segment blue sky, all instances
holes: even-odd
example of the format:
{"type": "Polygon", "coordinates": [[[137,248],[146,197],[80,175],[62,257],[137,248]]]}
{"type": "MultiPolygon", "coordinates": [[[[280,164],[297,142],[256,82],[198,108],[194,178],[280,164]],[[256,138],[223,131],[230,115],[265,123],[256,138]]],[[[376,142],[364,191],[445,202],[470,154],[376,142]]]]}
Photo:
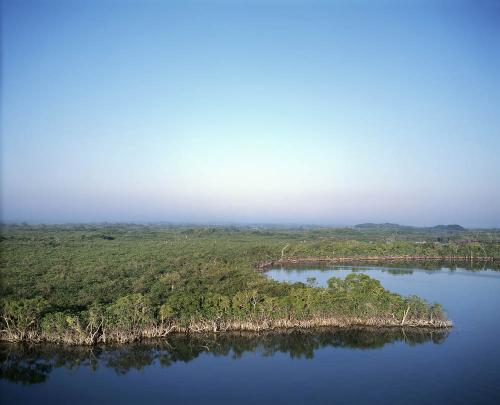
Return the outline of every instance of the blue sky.
{"type": "Polygon", "coordinates": [[[500,1],[329,1],[21,1],[2,2],[2,220],[8,221],[60,222],[127,221],[311,223],[341,225],[363,222],[395,222],[417,225],[456,223],[473,227],[500,226],[500,1]]]}

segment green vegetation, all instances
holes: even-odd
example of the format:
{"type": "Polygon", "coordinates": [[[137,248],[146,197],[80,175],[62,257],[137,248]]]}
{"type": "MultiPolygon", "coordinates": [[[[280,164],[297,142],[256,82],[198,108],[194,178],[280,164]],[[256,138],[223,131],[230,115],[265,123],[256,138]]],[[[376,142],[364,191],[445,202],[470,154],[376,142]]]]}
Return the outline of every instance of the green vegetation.
{"type": "Polygon", "coordinates": [[[327,325],[423,325],[446,326],[447,322],[439,304],[430,305],[417,297],[403,297],[386,291],[379,282],[364,275],[353,275],[343,280],[331,279],[327,289],[313,287],[315,283],[287,285],[270,280],[255,270],[257,264],[283,258],[392,256],[397,255],[444,257],[499,257],[500,232],[494,230],[461,232],[413,229],[407,232],[382,229],[332,228],[213,227],[112,225],[33,226],[24,225],[2,226],[1,255],[2,338],[13,341],[27,340],[93,344],[100,342],[124,342],[149,337],[163,336],[174,331],[260,330],[281,327],[303,327],[327,325]]]}

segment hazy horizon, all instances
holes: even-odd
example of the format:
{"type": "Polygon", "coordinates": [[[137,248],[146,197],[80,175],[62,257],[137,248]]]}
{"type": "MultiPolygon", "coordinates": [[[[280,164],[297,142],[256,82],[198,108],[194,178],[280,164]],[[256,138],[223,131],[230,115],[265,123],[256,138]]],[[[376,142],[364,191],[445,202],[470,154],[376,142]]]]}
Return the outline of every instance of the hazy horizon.
{"type": "Polygon", "coordinates": [[[204,224],[275,224],[349,226],[367,222],[425,226],[456,223],[468,228],[500,227],[500,73],[500,3],[486,1],[358,2],[288,1],[141,1],[41,1],[2,1],[2,62],[1,220],[7,222],[67,223],[162,222],[204,224]]]}
{"type": "MultiPolygon", "coordinates": [[[[20,226],[84,226],[102,225],[111,226],[125,226],[129,225],[134,226],[156,226],[160,227],[164,226],[195,227],[239,227],[243,228],[248,227],[271,228],[283,229],[292,228],[353,228],[362,225],[370,224],[373,225],[393,225],[418,229],[431,228],[439,226],[451,226],[458,225],[463,226],[460,224],[431,224],[423,225],[399,224],[386,222],[382,223],[353,223],[349,224],[335,223],[295,223],[291,222],[287,223],[273,222],[236,222],[232,221],[210,222],[172,221],[119,221],[115,222],[103,221],[89,221],[85,222],[61,221],[38,221],[34,220],[28,221],[22,221],[12,220],[0,222],[0,225],[13,226],[11,225],[20,226]]],[[[466,227],[462,227],[467,230],[495,230],[499,228],[495,227],[466,227]]]]}

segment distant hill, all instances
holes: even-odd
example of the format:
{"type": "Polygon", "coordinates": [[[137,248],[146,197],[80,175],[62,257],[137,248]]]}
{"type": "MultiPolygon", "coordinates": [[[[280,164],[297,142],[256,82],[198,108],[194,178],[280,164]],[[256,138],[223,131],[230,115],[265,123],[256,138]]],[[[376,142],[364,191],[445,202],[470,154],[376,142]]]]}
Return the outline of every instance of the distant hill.
{"type": "Polygon", "coordinates": [[[433,227],[432,229],[438,230],[453,231],[463,231],[467,230],[463,227],[457,224],[453,224],[449,225],[438,225],[433,227]]]}
{"type": "Polygon", "coordinates": [[[439,225],[432,227],[416,227],[412,226],[402,225],[391,223],[382,223],[378,224],[374,223],[362,223],[354,226],[355,228],[362,229],[392,230],[416,230],[421,229],[425,230],[448,231],[465,231],[466,229],[461,226],[457,224],[443,225],[439,225]]]}

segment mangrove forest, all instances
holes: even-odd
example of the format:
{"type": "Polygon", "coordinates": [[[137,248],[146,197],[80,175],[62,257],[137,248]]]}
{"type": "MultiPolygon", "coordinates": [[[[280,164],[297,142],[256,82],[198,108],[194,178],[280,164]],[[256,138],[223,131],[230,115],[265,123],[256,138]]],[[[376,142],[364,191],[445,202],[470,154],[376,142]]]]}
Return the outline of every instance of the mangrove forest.
{"type": "Polygon", "coordinates": [[[244,226],[187,226],[116,224],[92,225],[1,225],[1,340],[78,344],[121,343],[164,337],[175,332],[190,332],[259,331],[279,329],[337,326],[391,327],[395,326],[443,328],[452,325],[439,303],[430,303],[416,296],[402,296],[388,291],[376,280],[365,274],[350,274],[344,279],[332,277],[324,289],[309,283],[280,283],[267,278],[261,271],[271,264],[311,262],[382,261],[404,262],[419,261],[475,262],[496,263],[500,254],[500,232],[495,230],[466,230],[453,227],[420,228],[366,225],[348,228],[244,226]]]}

